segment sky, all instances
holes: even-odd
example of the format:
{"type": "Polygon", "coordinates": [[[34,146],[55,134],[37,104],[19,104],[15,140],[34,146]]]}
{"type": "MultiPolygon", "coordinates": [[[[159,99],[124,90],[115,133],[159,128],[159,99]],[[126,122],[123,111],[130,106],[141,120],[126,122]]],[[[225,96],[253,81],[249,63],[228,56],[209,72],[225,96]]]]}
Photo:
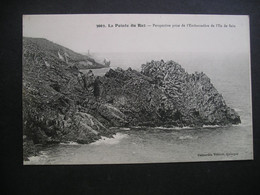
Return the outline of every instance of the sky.
{"type": "Polygon", "coordinates": [[[249,53],[250,48],[249,43],[249,16],[243,16],[207,15],[186,15],[136,14],[76,14],[68,15],[23,15],[23,36],[28,37],[32,37],[45,38],[56,43],[81,53],[85,53],[89,50],[92,52],[183,52],[236,53],[249,53]],[[211,27],[188,27],[187,24],[204,25],[208,25],[211,27]],[[130,24],[145,24],[145,27],[131,27],[130,24]],[[130,27],[118,27],[114,24],[126,24],[130,27]],[[172,26],[170,27],[154,27],[154,25],[163,25],[165,24],[172,26]],[[186,27],[171,27],[174,25],[181,25],[183,23],[186,27]],[[104,24],[106,27],[97,28],[97,24],[104,24]],[[108,27],[108,24],[113,25],[113,27],[108,27]],[[225,23],[228,27],[224,27],[225,23]],[[230,24],[234,27],[229,27],[230,24]]]}

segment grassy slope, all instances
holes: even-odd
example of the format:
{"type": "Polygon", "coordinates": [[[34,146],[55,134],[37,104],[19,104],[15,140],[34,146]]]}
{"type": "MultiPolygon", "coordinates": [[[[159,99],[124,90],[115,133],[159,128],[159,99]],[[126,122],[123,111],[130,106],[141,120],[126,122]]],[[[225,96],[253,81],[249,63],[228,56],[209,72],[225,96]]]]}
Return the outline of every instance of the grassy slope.
{"type": "Polygon", "coordinates": [[[52,42],[46,39],[42,38],[34,38],[24,37],[23,40],[23,45],[25,50],[28,49],[36,48],[47,55],[48,56],[59,58],[59,54],[63,57],[65,62],[69,65],[74,65],[78,68],[83,69],[91,69],[107,67],[103,64],[98,63],[92,58],[86,55],[83,55],[75,52],[67,48],[52,42]],[[67,61],[64,59],[67,58],[67,61]]]}

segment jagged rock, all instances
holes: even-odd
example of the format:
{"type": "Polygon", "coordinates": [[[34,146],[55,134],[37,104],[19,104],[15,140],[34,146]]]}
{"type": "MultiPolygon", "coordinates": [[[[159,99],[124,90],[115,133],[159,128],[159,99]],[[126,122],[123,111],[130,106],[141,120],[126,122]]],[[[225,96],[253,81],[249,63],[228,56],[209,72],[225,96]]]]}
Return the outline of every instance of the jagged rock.
{"type": "Polygon", "coordinates": [[[240,118],[236,112],[227,106],[222,96],[214,87],[207,76],[203,73],[188,74],[181,66],[173,61],[154,61],[142,65],[141,72],[130,69],[124,70],[119,68],[114,70],[110,69],[103,77],[97,77],[90,71],[84,74],[78,70],[78,64],[83,61],[92,63],[91,67],[95,66],[95,60],[83,57],[79,54],[43,39],[24,38],[23,47],[23,110],[24,144],[25,156],[35,154],[34,144],[43,144],[56,143],[64,141],[76,141],[80,143],[90,143],[104,135],[108,136],[115,132],[112,127],[143,126],[180,126],[224,125],[240,123],[240,118]]]}
{"type": "Polygon", "coordinates": [[[93,73],[81,74],[77,68],[73,68],[66,62],[86,59],[79,54],[43,39],[24,38],[23,49],[23,110],[24,134],[35,144],[42,144],[55,143],[68,140],[73,141],[79,140],[86,143],[93,139],[97,139],[102,133],[107,134],[105,126],[101,128],[102,124],[94,117],[92,118],[88,115],[81,114],[83,118],[80,117],[79,110],[84,107],[85,101],[90,103],[86,104],[88,108],[94,110],[98,106],[90,101],[95,102],[95,98],[93,92],[93,88],[95,80],[93,73]],[[60,59],[58,54],[63,55],[70,59],[66,60],[60,59]],[[83,126],[87,127],[84,130],[83,126]],[[97,131],[97,133],[92,132],[97,131]]]}
{"type": "Polygon", "coordinates": [[[166,97],[170,98],[170,102],[176,103],[176,107],[180,112],[182,116],[184,125],[220,125],[235,124],[240,123],[240,119],[238,115],[235,111],[230,109],[226,104],[221,94],[219,94],[210,81],[210,79],[203,73],[188,74],[180,65],[172,61],[165,62],[156,62],[152,61],[151,63],[143,64],[141,72],[145,75],[151,77],[156,80],[159,84],[159,88],[165,92],[166,97]]]}
{"type": "MultiPolygon", "coordinates": [[[[119,68],[113,70],[109,70],[104,77],[99,78],[99,86],[100,92],[99,97],[103,103],[108,103],[112,105],[125,115],[128,125],[150,125],[148,126],[161,125],[191,126],[214,125],[224,125],[240,123],[240,119],[236,112],[227,106],[222,96],[214,87],[211,83],[209,78],[203,73],[188,74],[181,66],[173,61],[163,62],[165,61],[151,61],[153,62],[142,65],[142,69],[141,73],[131,69],[125,71],[119,68]]],[[[114,125],[121,125],[115,123],[114,125]]]]}
{"type": "Polygon", "coordinates": [[[102,117],[106,119],[111,122],[111,125],[116,126],[124,126],[128,123],[125,115],[117,108],[110,104],[101,104],[98,109],[98,111],[102,117]]]}
{"type": "Polygon", "coordinates": [[[35,145],[31,139],[24,138],[23,141],[23,160],[27,161],[29,160],[28,157],[31,156],[37,155],[38,153],[36,148],[35,145]]]}

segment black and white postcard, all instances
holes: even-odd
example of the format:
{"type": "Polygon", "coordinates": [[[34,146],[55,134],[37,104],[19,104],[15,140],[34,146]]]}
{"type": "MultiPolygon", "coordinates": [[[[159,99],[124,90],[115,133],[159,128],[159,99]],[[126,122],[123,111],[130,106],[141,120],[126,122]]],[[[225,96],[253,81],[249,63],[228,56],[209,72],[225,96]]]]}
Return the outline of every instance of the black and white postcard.
{"type": "Polygon", "coordinates": [[[23,157],[25,165],[36,164],[112,164],[214,161],[253,160],[252,108],[251,93],[249,17],[245,15],[187,15],[153,14],[68,14],[66,15],[23,15],[23,51],[22,56],[23,78],[23,157]]]}

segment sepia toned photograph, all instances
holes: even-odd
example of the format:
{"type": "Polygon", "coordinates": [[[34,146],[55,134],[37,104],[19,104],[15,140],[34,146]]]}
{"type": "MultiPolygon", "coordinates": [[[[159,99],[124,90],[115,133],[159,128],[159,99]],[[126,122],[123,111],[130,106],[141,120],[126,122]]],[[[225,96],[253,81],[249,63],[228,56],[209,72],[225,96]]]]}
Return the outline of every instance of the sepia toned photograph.
{"type": "Polygon", "coordinates": [[[253,145],[250,50],[249,17],[245,15],[183,15],[161,14],[71,14],[57,15],[23,15],[22,71],[23,133],[23,165],[112,164],[194,162],[213,161],[253,160],[253,145]]]}

